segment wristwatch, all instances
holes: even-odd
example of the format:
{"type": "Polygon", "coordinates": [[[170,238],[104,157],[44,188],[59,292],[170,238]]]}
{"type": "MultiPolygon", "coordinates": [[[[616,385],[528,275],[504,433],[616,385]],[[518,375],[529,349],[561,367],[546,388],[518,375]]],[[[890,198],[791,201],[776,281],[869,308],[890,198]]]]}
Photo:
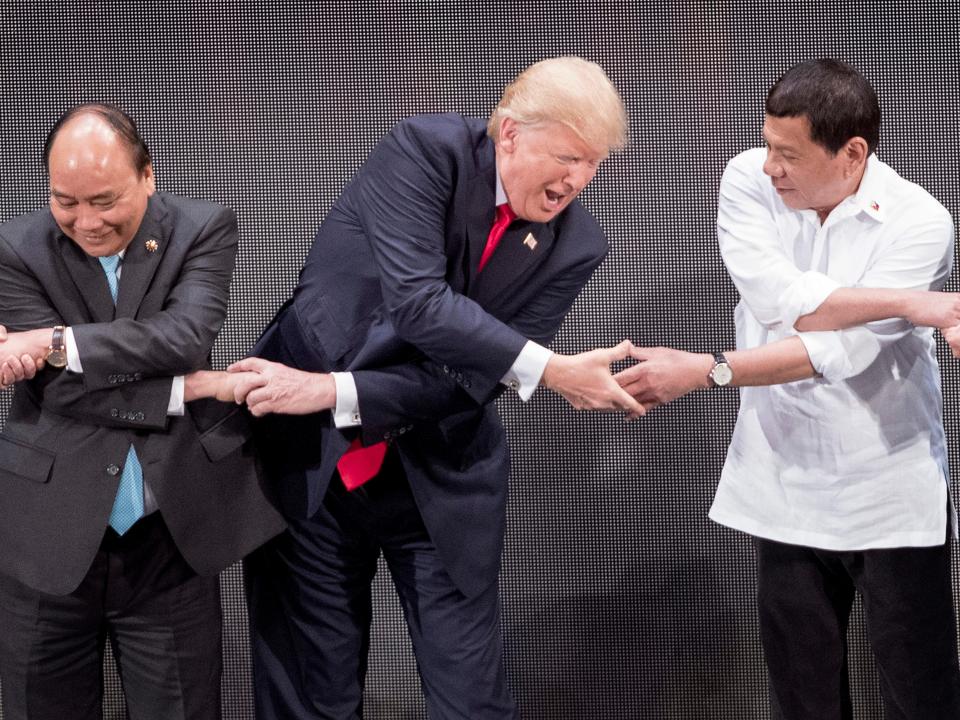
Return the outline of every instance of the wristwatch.
{"type": "Polygon", "coordinates": [[[67,364],[67,358],[65,340],[65,326],[55,326],[53,330],[52,339],[45,358],[46,364],[54,368],[64,368],[67,364]]]}
{"type": "Polygon", "coordinates": [[[715,386],[726,386],[733,380],[733,372],[723,353],[716,352],[712,354],[715,362],[708,376],[715,386]]]}

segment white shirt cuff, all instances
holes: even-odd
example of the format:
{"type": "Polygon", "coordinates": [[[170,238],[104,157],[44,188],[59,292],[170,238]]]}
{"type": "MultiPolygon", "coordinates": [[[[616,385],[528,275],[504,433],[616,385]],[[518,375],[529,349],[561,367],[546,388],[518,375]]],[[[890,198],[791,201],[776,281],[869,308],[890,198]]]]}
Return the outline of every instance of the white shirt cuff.
{"type": "Polygon", "coordinates": [[[170,398],[167,412],[168,416],[182,416],[184,413],[184,386],[185,378],[182,376],[174,376],[172,385],[170,398]]]}
{"type": "Polygon", "coordinates": [[[82,373],[83,369],[74,337],[73,332],[71,327],[65,327],[64,340],[66,348],[67,358],[67,369],[72,372],[77,373],[82,373]]]}
{"type": "Polygon", "coordinates": [[[812,313],[823,303],[830,294],[840,287],[839,283],[821,273],[813,271],[807,271],[794,280],[782,293],[777,301],[780,308],[781,320],[785,327],[793,328],[799,317],[812,313]]]}
{"type": "Polygon", "coordinates": [[[518,392],[521,400],[528,401],[538,386],[546,365],[553,353],[548,349],[532,341],[528,340],[511,367],[499,382],[518,392]]]}
{"type": "Polygon", "coordinates": [[[332,372],[332,376],[335,384],[336,396],[336,402],[334,410],[334,423],[337,428],[355,427],[361,424],[358,395],[356,385],[351,372],[332,372]]]}

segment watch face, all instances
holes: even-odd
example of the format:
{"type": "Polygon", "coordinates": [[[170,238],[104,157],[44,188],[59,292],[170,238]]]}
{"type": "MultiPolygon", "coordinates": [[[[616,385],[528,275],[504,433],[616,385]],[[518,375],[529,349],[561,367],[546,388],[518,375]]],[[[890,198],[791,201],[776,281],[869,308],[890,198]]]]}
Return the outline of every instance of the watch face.
{"type": "Polygon", "coordinates": [[[49,350],[45,358],[45,362],[52,367],[57,368],[64,368],[67,364],[67,360],[66,353],[61,350],[49,350]]]}
{"type": "Polygon", "coordinates": [[[729,365],[725,363],[717,363],[710,372],[710,376],[714,383],[719,386],[726,386],[732,379],[733,374],[729,365]]]}

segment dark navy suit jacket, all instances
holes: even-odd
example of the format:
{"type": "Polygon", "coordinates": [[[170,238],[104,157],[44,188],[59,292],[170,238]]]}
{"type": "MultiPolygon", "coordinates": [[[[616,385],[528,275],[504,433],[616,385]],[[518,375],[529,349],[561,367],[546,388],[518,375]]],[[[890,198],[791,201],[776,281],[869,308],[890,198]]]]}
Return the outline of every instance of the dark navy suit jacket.
{"type": "Polygon", "coordinates": [[[503,387],[499,384],[528,339],[548,344],[583,286],[604,257],[608,246],[598,224],[576,201],[547,225],[516,220],[481,273],[476,272],[495,213],[495,156],[483,122],[454,115],[416,116],[400,123],[379,144],[329,212],[316,237],[293,295],[264,333],[253,354],[311,371],[351,371],[357,385],[362,428],[337,430],[329,412],[303,417],[273,416],[261,425],[264,459],[288,514],[309,518],[319,509],[338,459],[359,431],[365,445],[386,440],[396,447],[427,528],[454,582],[467,595],[477,594],[497,579],[503,536],[510,459],[504,429],[491,403],[503,387]]]}

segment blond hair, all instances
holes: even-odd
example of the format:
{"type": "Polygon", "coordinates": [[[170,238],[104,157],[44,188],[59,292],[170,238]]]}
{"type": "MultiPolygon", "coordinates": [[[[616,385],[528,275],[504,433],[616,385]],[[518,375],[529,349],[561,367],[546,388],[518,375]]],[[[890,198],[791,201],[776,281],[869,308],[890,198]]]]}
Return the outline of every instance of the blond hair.
{"type": "Polygon", "coordinates": [[[529,126],[547,122],[559,122],[568,126],[592,147],[606,151],[624,148],[627,141],[627,118],[622,99],[601,67],[594,63],[572,55],[544,60],[528,67],[505,89],[502,98],[488,121],[487,129],[490,137],[497,141],[502,120],[508,117],[520,124],[529,126]]]}

